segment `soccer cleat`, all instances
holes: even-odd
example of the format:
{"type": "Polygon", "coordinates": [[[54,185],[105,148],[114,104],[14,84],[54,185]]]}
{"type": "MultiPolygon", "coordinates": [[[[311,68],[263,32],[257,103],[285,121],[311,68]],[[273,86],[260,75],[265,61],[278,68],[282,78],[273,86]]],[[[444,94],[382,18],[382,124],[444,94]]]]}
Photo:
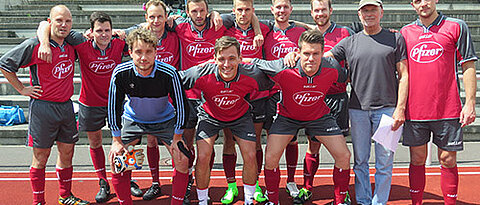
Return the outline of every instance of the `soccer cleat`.
{"type": "Polygon", "coordinates": [[[266,196],[264,196],[262,191],[259,185],[258,186],[258,181],[257,181],[254,194],[254,200],[259,203],[260,203],[264,202],[268,200],[266,196]]]}
{"type": "Polygon", "coordinates": [[[132,195],[136,197],[141,197],[143,196],[143,192],[142,191],[139,187],[135,182],[135,181],[132,180],[130,184],[131,195],[132,195]]]}
{"type": "Polygon", "coordinates": [[[161,189],[159,185],[160,184],[152,184],[152,186],[147,190],[143,196],[143,200],[151,200],[156,198],[160,196],[161,196],[161,189]]]}
{"type": "Polygon", "coordinates": [[[268,202],[264,204],[267,205],[280,205],[280,203],[276,204],[272,202],[268,202]]]}
{"type": "Polygon", "coordinates": [[[298,196],[293,199],[293,203],[296,204],[303,204],[311,198],[312,194],[313,193],[305,188],[301,188],[303,189],[300,189],[298,196]]]}
{"type": "Polygon", "coordinates": [[[108,201],[110,194],[110,188],[108,182],[103,179],[100,179],[99,182],[100,189],[95,197],[96,202],[99,203],[103,203],[107,201],[108,201]]]}
{"type": "Polygon", "coordinates": [[[335,204],[335,202],[333,201],[329,204],[333,205],[351,205],[351,201],[350,196],[348,191],[347,190],[346,196],[343,203],[335,204]]]}
{"type": "Polygon", "coordinates": [[[228,189],[227,189],[225,194],[222,198],[221,200],[222,204],[231,204],[233,202],[234,198],[238,196],[238,189],[235,182],[231,183],[228,183],[228,189]]]}
{"type": "Polygon", "coordinates": [[[72,194],[71,195],[65,198],[59,197],[58,201],[60,205],[88,205],[91,203],[89,202],[76,197],[72,194]]]}
{"type": "Polygon", "coordinates": [[[206,199],[198,202],[199,205],[210,205],[211,204],[211,200],[209,197],[206,199]]]}
{"type": "Polygon", "coordinates": [[[299,190],[295,182],[288,182],[286,186],[286,192],[293,198],[297,197],[299,193],[299,190]]]}

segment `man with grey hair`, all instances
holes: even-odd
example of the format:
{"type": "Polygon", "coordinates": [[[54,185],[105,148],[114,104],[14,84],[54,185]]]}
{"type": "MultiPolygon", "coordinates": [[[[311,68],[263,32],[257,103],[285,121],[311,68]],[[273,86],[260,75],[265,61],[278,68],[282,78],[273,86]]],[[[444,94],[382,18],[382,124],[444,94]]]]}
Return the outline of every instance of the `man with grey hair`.
{"type": "Polygon", "coordinates": [[[361,0],[358,9],[358,15],[363,25],[364,30],[344,39],[325,55],[333,56],[339,61],[346,60],[349,66],[351,83],[352,88],[349,105],[349,114],[351,121],[351,131],[354,154],[355,190],[357,204],[386,204],[389,197],[393,164],[393,152],[375,141],[375,190],[372,198],[369,171],[369,160],[372,135],[378,127],[382,115],[392,116],[395,121],[391,130],[397,130],[403,123],[405,119],[405,109],[408,92],[408,67],[405,41],[400,33],[394,33],[380,27],[380,20],[383,15],[383,5],[381,0],[361,0]],[[365,52],[362,48],[369,48],[369,52],[365,52]]]}
{"type": "Polygon", "coordinates": [[[58,152],[58,157],[56,168],[59,184],[59,204],[72,204],[85,205],[90,203],[74,196],[71,191],[73,170],[72,161],[75,143],[78,139],[78,135],[71,97],[73,93],[74,62],[76,58],[74,48],[64,41],[72,28],[72,16],[69,9],[63,5],[57,5],[51,9],[48,21],[51,27],[50,36],[50,44],[52,48],[53,58],[51,63],[41,60],[38,54],[39,40],[35,38],[28,39],[2,56],[0,60],[0,70],[10,83],[20,94],[30,97],[30,112],[27,145],[33,148],[33,157],[30,169],[30,180],[33,193],[33,204],[45,204],[45,167],[53,145],[56,141],[58,152]],[[26,87],[21,83],[15,73],[21,68],[30,67],[31,85],[26,87]]]}

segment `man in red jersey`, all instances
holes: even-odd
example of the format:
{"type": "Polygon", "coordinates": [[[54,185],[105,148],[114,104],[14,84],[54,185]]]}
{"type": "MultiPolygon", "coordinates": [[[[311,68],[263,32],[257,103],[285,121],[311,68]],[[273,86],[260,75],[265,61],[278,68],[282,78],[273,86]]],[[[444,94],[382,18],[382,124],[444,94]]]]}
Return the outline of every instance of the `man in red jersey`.
{"type": "MultiPolygon", "coordinates": [[[[315,30],[316,29],[323,33],[325,44],[324,51],[326,52],[333,48],[338,42],[354,33],[349,27],[339,25],[330,20],[333,10],[331,0],[313,0],[310,2],[311,6],[311,15],[316,24],[315,30]]],[[[348,109],[348,95],[346,91],[347,82],[335,82],[326,94],[325,101],[330,110],[330,112],[335,119],[344,136],[348,135],[349,126],[348,109]]],[[[319,165],[319,149],[321,145],[316,138],[309,138],[309,145],[304,160],[304,184],[299,194],[294,201],[296,202],[300,202],[308,200],[313,186],[313,180],[319,165]]],[[[339,64],[343,67],[345,67],[344,60],[339,64]]],[[[349,197],[346,198],[346,204],[350,201],[349,197]]],[[[340,204],[344,202],[336,202],[340,204]]]]}
{"type": "Polygon", "coordinates": [[[59,204],[74,204],[84,205],[89,203],[74,196],[71,191],[73,170],[72,163],[75,142],[79,141],[78,136],[72,102],[70,98],[73,93],[73,83],[75,52],[73,47],[64,42],[72,27],[72,16],[69,9],[63,5],[58,5],[51,8],[48,22],[51,27],[49,44],[53,47],[51,63],[38,59],[39,42],[37,38],[28,39],[2,56],[0,60],[0,69],[5,77],[19,93],[30,98],[29,128],[27,142],[27,146],[33,147],[33,153],[32,164],[30,168],[30,180],[33,193],[33,205],[45,204],[45,167],[53,145],[56,141],[58,152],[56,167],[59,185],[59,204]],[[19,80],[15,73],[21,67],[30,67],[31,85],[25,87],[19,80]]]}
{"type": "Polygon", "coordinates": [[[427,153],[427,145],[433,133],[433,142],[438,148],[438,156],[441,166],[441,187],[445,204],[456,204],[458,185],[458,172],[456,162],[456,152],[463,150],[463,137],[462,128],[474,122],[475,118],[476,78],[475,63],[477,59],[468,27],[464,21],[459,19],[448,17],[440,13],[436,9],[437,0],[412,0],[410,3],[418,14],[418,19],[402,28],[401,32],[405,39],[408,53],[409,75],[409,92],[406,110],[406,120],[403,135],[403,145],[410,146],[410,165],[409,170],[410,192],[413,204],[417,205],[421,204],[425,185],[425,164],[427,153]],[[457,65],[461,66],[463,70],[463,83],[466,95],[466,99],[462,108],[458,86],[457,65]]]}
{"type": "Polygon", "coordinates": [[[344,202],[348,188],[350,166],[349,168],[350,153],[347,147],[346,142],[334,118],[329,114],[330,110],[324,101],[325,94],[335,82],[344,82],[347,78],[345,69],[340,66],[334,58],[322,58],[324,45],[323,34],[317,30],[310,30],[301,34],[299,42],[299,51],[300,59],[293,68],[284,64],[283,59],[272,61],[266,61],[253,58],[252,63],[258,66],[258,68],[270,76],[282,89],[282,101],[279,105],[278,115],[270,130],[267,140],[266,159],[264,172],[269,204],[278,204],[280,173],[278,169],[278,163],[284,149],[297,133],[298,129],[305,128],[306,134],[315,138],[325,145],[335,160],[333,175],[335,190],[335,204],[344,202]]]}
{"type": "MultiPolygon", "coordinates": [[[[289,22],[289,18],[293,10],[293,7],[290,0],[272,0],[272,5],[270,8],[275,20],[273,29],[266,37],[264,45],[265,60],[276,60],[284,57],[287,53],[299,50],[298,49],[298,41],[299,37],[306,29],[292,22],[289,22]]],[[[293,199],[300,193],[294,179],[298,158],[298,143],[295,136],[290,144],[288,144],[285,150],[285,157],[287,165],[287,181],[286,190],[293,199]]],[[[269,130],[273,122],[273,118],[277,113],[277,105],[280,100],[279,87],[275,86],[270,93],[267,103],[266,119],[264,125],[265,130],[269,130]]]]}
{"type": "Polygon", "coordinates": [[[213,149],[214,143],[218,135],[219,130],[229,128],[240,148],[243,159],[243,176],[244,192],[245,196],[244,200],[247,205],[253,204],[253,200],[257,178],[257,166],[255,152],[255,131],[249,108],[249,103],[245,100],[246,96],[257,90],[265,90],[270,88],[273,83],[268,79],[268,77],[258,70],[254,69],[254,65],[248,64],[240,64],[242,60],[240,53],[240,45],[237,40],[232,37],[225,36],[217,40],[215,47],[215,64],[207,64],[203,66],[196,66],[182,72],[181,74],[185,88],[199,88],[205,101],[199,108],[199,124],[196,133],[198,156],[195,170],[198,200],[200,205],[207,205],[209,200],[208,191],[210,179],[210,167],[209,163],[213,149]]]}
{"type": "MultiPolygon", "coordinates": [[[[226,30],[225,35],[233,37],[239,41],[240,45],[240,51],[242,58],[263,58],[263,45],[255,45],[255,39],[256,35],[253,27],[254,15],[253,0],[235,0],[233,3],[233,14],[222,14],[226,21],[230,21],[236,19],[232,22],[225,22],[225,24],[232,24],[234,25],[226,30]]],[[[235,171],[237,156],[235,149],[235,142],[231,133],[227,128],[224,132],[224,140],[222,161],[228,185],[226,192],[220,201],[224,204],[230,204],[238,194],[238,190],[235,177],[235,171]]],[[[249,104],[250,102],[252,110],[251,112],[254,123],[256,136],[256,147],[257,173],[260,175],[263,163],[263,153],[261,145],[261,138],[263,123],[265,119],[265,105],[269,91],[264,91],[260,92],[254,92],[250,97],[249,104]]],[[[257,202],[263,202],[267,199],[263,195],[261,188],[259,186],[257,181],[255,189],[254,197],[257,202]]],[[[263,38],[265,38],[270,29],[265,20],[260,23],[260,28],[262,32],[263,38]]]]}
{"type": "MultiPolygon", "coordinates": [[[[106,125],[107,109],[108,91],[111,75],[116,65],[121,63],[122,58],[126,51],[127,47],[124,41],[117,38],[112,39],[112,25],[110,16],[102,12],[95,12],[90,15],[91,33],[93,36],[93,40],[87,40],[82,33],[72,31],[65,40],[68,44],[73,45],[76,51],[80,62],[82,81],[79,102],[78,125],[79,131],[86,131],[90,146],[90,153],[93,164],[99,180],[100,189],[95,198],[98,203],[102,203],[107,201],[110,193],[110,189],[106,175],[105,166],[105,157],[102,145],[102,133],[101,129],[106,125]]],[[[41,45],[40,50],[45,56],[51,57],[51,52],[47,37],[51,30],[46,22],[42,22],[39,27],[38,34],[41,45]]]]}

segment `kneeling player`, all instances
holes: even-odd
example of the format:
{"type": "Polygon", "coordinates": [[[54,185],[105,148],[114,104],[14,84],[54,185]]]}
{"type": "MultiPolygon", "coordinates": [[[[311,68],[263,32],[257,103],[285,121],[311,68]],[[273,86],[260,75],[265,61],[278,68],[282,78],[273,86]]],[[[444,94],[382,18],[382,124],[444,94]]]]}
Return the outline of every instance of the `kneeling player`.
{"type": "MultiPolygon", "coordinates": [[[[127,41],[130,55],[133,60],[119,65],[114,70],[110,85],[108,105],[108,118],[113,137],[112,146],[109,157],[112,162],[115,156],[122,155],[128,146],[138,144],[142,135],[153,135],[166,146],[173,157],[175,168],[173,173],[172,194],[171,204],[182,204],[188,181],[188,158],[189,152],[185,147],[182,139],[183,125],[188,114],[188,108],[184,91],[175,68],[167,64],[155,60],[156,48],[158,40],[150,30],[138,29],[128,34],[127,41]],[[169,101],[169,97],[173,100],[173,106],[169,101]],[[125,96],[129,97],[124,105],[125,96]]],[[[130,192],[131,170],[112,174],[112,183],[118,197],[120,204],[133,204],[130,192]]]]}
{"type": "Polygon", "coordinates": [[[240,45],[237,40],[232,37],[225,36],[217,40],[215,47],[215,64],[207,64],[203,66],[197,66],[181,72],[185,88],[195,88],[200,89],[205,100],[199,109],[199,122],[196,134],[197,144],[197,158],[195,174],[199,204],[208,204],[208,189],[210,178],[210,168],[209,163],[214,143],[218,135],[219,130],[225,128],[229,128],[240,148],[244,163],[243,170],[243,178],[245,199],[245,204],[253,204],[253,195],[255,191],[255,185],[257,178],[257,168],[255,152],[256,150],[256,138],[255,131],[248,104],[244,98],[249,94],[259,89],[264,90],[270,88],[273,83],[261,71],[254,69],[253,65],[240,64],[241,60],[240,51],[240,45]]]}
{"type": "MultiPolygon", "coordinates": [[[[306,134],[313,137],[325,145],[335,161],[333,176],[335,191],[335,204],[343,203],[348,189],[350,168],[350,152],[347,147],[345,139],[334,118],[329,113],[330,111],[324,101],[325,94],[333,83],[346,81],[346,71],[332,58],[322,58],[323,54],[324,42],[322,33],[315,30],[303,32],[299,40],[299,51],[300,59],[293,68],[285,66],[282,59],[274,61],[266,61],[258,59],[251,60],[257,67],[270,76],[282,89],[282,101],[279,107],[279,113],[270,130],[267,140],[265,169],[264,171],[268,197],[271,204],[278,204],[278,197],[280,174],[278,164],[283,151],[299,129],[306,128],[306,134]]],[[[308,200],[311,196],[311,192],[299,195],[301,202],[308,200]]]]}

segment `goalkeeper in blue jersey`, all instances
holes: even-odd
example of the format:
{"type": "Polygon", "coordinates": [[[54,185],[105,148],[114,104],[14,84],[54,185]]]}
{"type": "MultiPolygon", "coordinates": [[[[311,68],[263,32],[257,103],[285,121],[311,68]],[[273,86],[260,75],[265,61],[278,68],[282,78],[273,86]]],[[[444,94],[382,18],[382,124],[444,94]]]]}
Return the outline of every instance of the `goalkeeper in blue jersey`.
{"type": "Polygon", "coordinates": [[[129,205],[133,203],[130,193],[131,170],[140,166],[143,161],[143,154],[132,154],[133,149],[127,150],[128,146],[139,144],[143,135],[151,135],[169,149],[175,164],[175,169],[173,173],[172,194],[171,204],[182,204],[188,181],[188,165],[189,151],[185,148],[182,137],[184,124],[188,115],[187,101],[176,69],[169,65],[155,60],[158,38],[147,29],[137,29],[130,33],[126,39],[132,60],[118,65],[113,72],[110,84],[108,104],[108,119],[113,138],[111,150],[109,156],[111,162],[116,164],[118,173],[112,174],[112,183],[118,197],[120,204],[129,205]],[[123,159],[129,159],[123,164],[118,156],[123,156],[123,159]]]}

